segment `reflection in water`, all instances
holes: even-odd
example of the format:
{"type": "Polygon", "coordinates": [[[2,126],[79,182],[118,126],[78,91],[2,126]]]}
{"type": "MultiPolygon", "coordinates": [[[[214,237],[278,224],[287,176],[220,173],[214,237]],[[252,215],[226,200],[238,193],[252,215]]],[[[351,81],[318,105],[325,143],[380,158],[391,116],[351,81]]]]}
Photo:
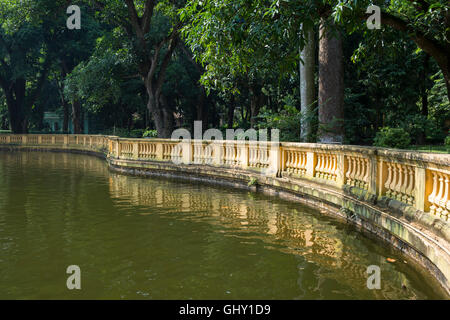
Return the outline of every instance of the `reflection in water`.
{"type": "Polygon", "coordinates": [[[430,286],[435,280],[423,274],[411,263],[379,242],[363,236],[351,227],[321,215],[315,210],[296,204],[245,191],[154,179],[146,179],[110,173],[102,160],[87,156],[53,153],[0,153],[0,298],[138,298],[171,299],[205,298],[252,299],[429,298],[439,298],[430,286]],[[68,291],[65,287],[65,268],[71,264],[80,264],[83,279],[82,290],[78,292],[68,291]],[[367,265],[378,264],[382,271],[382,290],[367,290],[367,265]],[[397,262],[392,264],[386,261],[387,257],[395,258],[397,262]]]}

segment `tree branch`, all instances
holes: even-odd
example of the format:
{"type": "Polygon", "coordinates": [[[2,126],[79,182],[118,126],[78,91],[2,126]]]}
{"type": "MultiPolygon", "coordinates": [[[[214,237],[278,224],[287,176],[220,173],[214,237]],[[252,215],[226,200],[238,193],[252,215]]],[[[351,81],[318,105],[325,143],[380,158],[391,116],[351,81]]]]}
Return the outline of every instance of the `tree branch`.
{"type": "Polygon", "coordinates": [[[143,41],[144,47],[145,45],[144,34],[142,29],[140,25],[139,18],[133,0],[125,0],[127,6],[131,24],[137,36],[142,43],[143,41]]]}
{"type": "Polygon", "coordinates": [[[151,22],[155,5],[155,1],[153,0],[147,0],[146,3],[144,11],[144,13],[141,19],[142,21],[142,29],[144,33],[145,34],[149,32],[151,22]]]}
{"type": "Polygon", "coordinates": [[[389,25],[395,29],[401,31],[406,32],[413,41],[423,50],[430,55],[435,58],[438,64],[448,65],[447,57],[449,56],[450,52],[448,52],[444,46],[443,46],[437,41],[433,39],[426,37],[423,32],[416,30],[412,28],[403,20],[391,14],[385,12],[381,12],[381,24],[389,25]]]}

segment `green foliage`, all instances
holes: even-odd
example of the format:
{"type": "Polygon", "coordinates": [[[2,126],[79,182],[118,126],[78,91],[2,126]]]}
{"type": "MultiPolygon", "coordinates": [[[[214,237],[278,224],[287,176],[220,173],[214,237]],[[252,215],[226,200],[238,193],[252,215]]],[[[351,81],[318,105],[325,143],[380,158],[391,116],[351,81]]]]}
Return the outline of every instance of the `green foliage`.
{"type": "Polygon", "coordinates": [[[299,141],[300,135],[300,128],[302,117],[301,112],[296,109],[292,104],[292,95],[285,98],[286,103],[282,109],[278,112],[265,108],[263,109],[258,117],[259,121],[258,126],[260,129],[267,128],[275,128],[280,130],[280,141],[299,141]]]}
{"type": "Polygon", "coordinates": [[[450,152],[450,135],[448,135],[445,140],[445,145],[446,147],[448,152],[450,152]]]}
{"type": "Polygon", "coordinates": [[[252,186],[256,186],[258,183],[257,179],[253,177],[251,177],[247,185],[250,187],[252,186]]]}
{"type": "Polygon", "coordinates": [[[373,145],[375,146],[392,148],[405,149],[408,147],[411,141],[409,133],[402,128],[383,127],[377,133],[375,137],[373,145]]]}
{"type": "Polygon", "coordinates": [[[156,130],[152,130],[146,129],[148,130],[145,130],[142,136],[144,138],[156,138],[157,136],[157,132],[156,130]]]}

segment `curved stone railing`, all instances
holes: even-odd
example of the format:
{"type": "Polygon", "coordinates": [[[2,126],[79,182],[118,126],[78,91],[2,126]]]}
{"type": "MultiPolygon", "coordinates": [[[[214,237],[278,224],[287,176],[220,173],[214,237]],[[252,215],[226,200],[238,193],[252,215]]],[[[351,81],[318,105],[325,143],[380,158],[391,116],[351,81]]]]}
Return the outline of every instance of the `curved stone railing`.
{"type": "Polygon", "coordinates": [[[369,220],[374,224],[388,231],[402,242],[398,247],[406,243],[428,259],[442,272],[440,282],[450,292],[450,225],[449,221],[450,203],[450,154],[434,154],[369,147],[300,143],[285,143],[246,141],[217,141],[150,139],[132,139],[95,135],[48,135],[32,134],[28,135],[0,134],[0,146],[35,147],[49,149],[66,149],[97,152],[104,155],[112,167],[145,170],[168,170],[169,166],[189,171],[191,167],[203,174],[231,178],[234,172],[245,172],[238,178],[256,181],[261,185],[269,185],[275,188],[305,195],[338,206],[347,217],[355,218],[355,214],[363,221],[369,220]]]}

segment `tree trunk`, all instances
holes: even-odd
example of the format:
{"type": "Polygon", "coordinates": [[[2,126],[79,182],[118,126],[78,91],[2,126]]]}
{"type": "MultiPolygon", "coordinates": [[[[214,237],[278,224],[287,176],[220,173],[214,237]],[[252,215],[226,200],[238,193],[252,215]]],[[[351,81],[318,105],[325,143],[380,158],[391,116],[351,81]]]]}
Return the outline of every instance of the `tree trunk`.
{"type": "Polygon", "coordinates": [[[315,49],[314,28],[305,31],[305,40],[306,42],[304,47],[300,54],[301,58],[300,67],[300,85],[301,107],[301,112],[302,116],[301,121],[301,141],[312,142],[312,127],[310,123],[313,109],[313,105],[315,98],[314,70],[315,64],[315,49]]]}
{"type": "Polygon", "coordinates": [[[227,127],[228,129],[232,129],[233,128],[234,120],[235,102],[235,99],[233,94],[231,97],[229,106],[227,111],[227,127]]]}
{"type": "MultiPolygon", "coordinates": [[[[421,109],[421,113],[426,119],[428,116],[428,100],[427,87],[427,83],[426,79],[428,74],[428,64],[430,56],[427,53],[424,58],[422,71],[420,76],[421,78],[422,84],[420,88],[421,103],[422,103],[421,109]]],[[[426,140],[426,136],[424,131],[422,131],[418,133],[417,140],[417,145],[421,145],[425,144],[426,140]]]]}
{"type": "Polygon", "coordinates": [[[8,103],[9,119],[10,124],[10,128],[13,133],[21,134],[22,133],[28,133],[28,128],[27,123],[28,123],[21,106],[18,105],[17,102],[13,101],[12,103],[8,103]]]}
{"type": "Polygon", "coordinates": [[[63,133],[68,133],[69,131],[69,108],[67,103],[64,99],[63,104],[63,113],[64,111],[63,118],[63,127],[62,129],[63,133]]]}
{"type": "Polygon", "coordinates": [[[201,121],[202,127],[202,133],[208,126],[208,111],[206,107],[207,99],[206,93],[204,89],[200,84],[199,87],[200,93],[198,97],[198,102],[196,108],[196,120],[201,121]]]}
{"type": "Polygon", "coordinates": [[[82,134],[82,127],[81,120],[82,122],[81,115],[81,105],[79,100],[74,100],[72,103],[72,116],[73,130],[75,134],[82,134]]]}
{"type": "Polygon", "coordinates": [[[157,130],[158,138],[170,138],[172,134],[174,126],[174,120],[173,113],[168,108],[163,97],[154,93],[151,86],[147,90],[149,97],[147,107],[149,111],[153,118],[156,130],[157,130]]]}
{"type": "Polygon", "coordinates": [[[69,108],[68,103],[65,98],[64,95],[64,81],[66,78],[68,71],[66,64],[63,60],[61,63],[61,81],[57,81],[58,85],[58,89],[60,94],[61,101],[63,108],[63,124],[62,129],[63,133],[68,133],[69,115],[69,108]]]}
{"type": "Polygon", "coordinates": [[[337,33],[333,33],[325,27],[325,18],[321,18],[319,50],[319,96],[318,100],[319,104],[319,127],[318,140],[322,143],[342,143],[344,135],[343,118],[344,120],[344,102],[343,57],[341,36],[337,33]]]}
{"type": "Polygon", "coordinates": [[[258,85],[253,85],[249,87],[250,97],[250,127],[253,128],[256,126],[257,122],[257,117],[258,115],[263,102],[263,94],[261,91],[261,87],[258,85]]]}
{"type": "Polygon", "coordinates": [[[28,133],[28,120],[26,115],[25,104],[25,85],[26,83],[24,79],[16,79],[13,83],[9,84],[9,88],[5,87],[3,88],[5,93],[6,101],[7,103],[10,128],[13,133],[28,133]]]}

